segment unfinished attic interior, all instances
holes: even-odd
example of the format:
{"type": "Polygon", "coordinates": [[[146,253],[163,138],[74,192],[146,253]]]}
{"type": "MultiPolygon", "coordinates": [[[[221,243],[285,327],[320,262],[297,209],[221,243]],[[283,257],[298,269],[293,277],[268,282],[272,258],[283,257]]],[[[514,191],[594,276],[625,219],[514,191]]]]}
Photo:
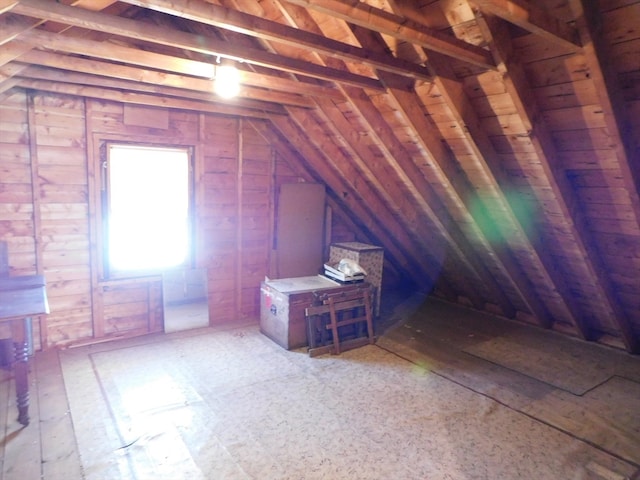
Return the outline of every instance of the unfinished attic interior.
{"type": "MultiPolygon", "coordinates": [[[[84,394],[72,391],[85,355],[96,370],[112,352],[171,342],[171,337],[204,344],[213,329],[234,345],[272,345],[279,359],[312,346],[308,296],[279,319],[272,298],[280,284],[307,278],[318,301],[317,282],[332,282],[338,290],[361,291],[361,283],[327,281],[325,269],[353,253],[372,292],[365,341],[417,365],[428,365],[445,378],[583,444],[582,479],[640,478],[640,47],[640,1],[634,0],[152,0],[0,0],[0,338],[20,346],[4,371],[17,380],[1,402],[0,425],[6,424],[1,478],[63,478],[46,472],[46,452],[67,448],[44,440],[41,379],[64,377],[66,387],[55,387],[76,417],[60,423],[58,434],[76,438],[69,458],[81,478],[108,478],[87,467],[89,454],[107,446],[89,446],[92,422],[79,426],[75,409],[84,394]],[[510,334],[527,344],[538,340],[560,356],[534,355],[534,347],[492,351],[473,343],[510,334]],[[39,444],[34,477],[16,457],[15,430],[39,444]],[[506,367],[494,389],[473,383],[470,372],[494,374],[494,365],[506,367]],[[16,298],[17,283],[45,294],[38,309],[16,298]],[[619,407],[596,396],[613,382],[624,383],[619,407]],[[465,357],[424,357],[457,339],[465,357]],[[179,322],[189,315],[192,326],[168,324],[170,299],[182,306],[179,322]],[[193,314],[189,308],[192,298],[205,298],[205,313],[193,314]],[[589,383],[565,385],[562,377],[589,375],[589,383]],[[513,396],[500,389],[517,384],[526,392],[513,396]],[[31,386],[31,424],[23,429],[28,401],[31,386]],[[487,369],[468,364],[470,351],[487,369]],[[583,426],[577,411],[594,413],[583,426]],[[521,401],[530,394],[545,406],[521,401]],[[578,362],[569,367],[563,354],[578,362]]],[[[323,323],[318,362],[363,356],[377,364],[371,345],[336,354],[338,331],[323,323]]],[[[511,464],[501,473],[437,472],[419,467],[395,478],[531,478],[511,464]]],[[[223,478],[290,478],[244,467],[223,478]]],[[[291,478],[394,478],[365,473],[351,477],[342,474],[295,474],[291,478]]],[[[119,478],[146,478],[129,459],[126,475],[114,459],[119,478]]],[[[559,461],[543,471],[568,473],[572,467],[559,461]]],[[[321,322],[329,322],[328,307],[316,311],[321,322]]],[[[194,373],[183,380],[207,383],[194,373]]],[[[117,418],[112,403],[103,415],[117,418]]]]}

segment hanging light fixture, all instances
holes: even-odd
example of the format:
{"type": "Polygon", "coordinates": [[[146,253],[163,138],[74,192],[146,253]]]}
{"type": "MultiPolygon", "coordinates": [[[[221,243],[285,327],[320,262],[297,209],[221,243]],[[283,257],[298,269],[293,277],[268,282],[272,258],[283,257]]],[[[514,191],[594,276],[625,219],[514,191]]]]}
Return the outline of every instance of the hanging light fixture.
{"type": "Polygon", "coordinates": [[[219,96],[229,99],[237,95],[240,89],[240,74],[237,68],[231,64],[226,63],[224,64],[219,64],[215,65],[214,91],[219,96]]]}

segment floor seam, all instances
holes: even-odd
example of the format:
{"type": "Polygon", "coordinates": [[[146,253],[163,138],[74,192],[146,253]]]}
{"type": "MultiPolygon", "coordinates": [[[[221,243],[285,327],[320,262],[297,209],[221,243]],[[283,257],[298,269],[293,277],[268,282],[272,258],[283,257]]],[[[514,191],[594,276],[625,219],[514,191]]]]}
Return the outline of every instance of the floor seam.
{"type": "MultiPolygon", "coordinates": [[[[534,416],[517,408],[511,406],[505,402],[483,392],[477,390],[438,371],[429,369],[431,373],[447,380],[460,386],[481,396],[491,400],[515,412],[567,435],[617,459],[623,461],[636,468],[640,468],[640,463],[633,461],[592,442],[573,433],[534,416]]],[[[380,348],[414,365],[419,365],[410,359],[394,351],[384,347],[377,345],[380,348]]]]}

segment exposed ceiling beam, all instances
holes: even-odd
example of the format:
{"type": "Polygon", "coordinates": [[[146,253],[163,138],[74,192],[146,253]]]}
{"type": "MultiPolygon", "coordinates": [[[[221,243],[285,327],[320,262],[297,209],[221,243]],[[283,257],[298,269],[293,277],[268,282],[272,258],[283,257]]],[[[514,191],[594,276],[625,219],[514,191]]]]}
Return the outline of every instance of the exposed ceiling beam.
{"type": "Polygon", "coordinates": [[[245,116],[256,118],[272,118],[274,114],[262,112],[258,110],[235,106],[223,103],[209,103],[198,101],[160,96],[142,93],[126,92],[104,88],[55,82],[44,80],[20,79],[17,85],[24,88],[83,97],[87,97],[124,103],[204,112],[228,115],[245,116]]]}
{"type": "MultiPolygon", "coordinates": [[[[319,99],[315,100],[328,119],[327,123],[344,145],[352,151],[353,158],[369,182],[390,205],[394,205],[398,210],[399,217],[408,222],[406,228],[419,238],[418,243],[423,242],[425,238],[440,238],[444,248],[449,249],[460,263],[466,267],[469,276],[477,278],[482,283],[478,262],[470,262],[467,258],[471,250],[467,244],[460,246],[455,235],[451,235],[436,211],[444,210],[434,206],[436,200],[432,192],[432,187],[426,182],[410,157],[369,97],[360,89],[341,87],[350,105],[349,110],[358,113],[362,123],[367,126],[368,136],[362,137],[345,134],[354,128],[332,102],[319,99]],[[371,143],[375,145],[386,162],[372,159],[371,143]],[[398,176],[397,180],[389,177],[392,173],[398,176]],[[433,232],[427,227],[427,223],[433,226],[433,232]],[[405,202],[402,198],[407,198],[411,203],[405,202]],[[387,169],[385,165],[391,165],[392,169],[387,169]]],[[[294,7],[283,2],[278,5],[290,22],[301,22],[300,28],[322,34],[320,28],[306,11],[291,11],[294,7]]],[[[480,309],[484,308],[484,304],[475,288],[467,288],[474,306],[480,309]]],[[[468,276],[464,274],[459,280],[464,283],[468,281],[468,276]]],[[[366,44],[367,51],[377,52],[366,44]]],[[[513,311],[504,304],[506,312],[513,311]]],[[[443,262],[439,258],[435,264],[443,262]]]]}
{"type": "Polygon", "coordinates": [[[482,48],[457,39],[453,36],[447,35],[423,25],[386,11],[371,6],[363,2],[346,2],[338,0],[285,0],[291,3],[321,12],[331,16],[339,18],[349,23],[363,27],[419,46],[485,69],[494,69],[495,65],[489,52],[482,48]]]}
{"type": "MultiPolygon", "coordinates": [[[[381,125],[386,123],[380,118],[375,124],[370,122],[379,115],[379,110],[368,108],[367,103],[358,100],[359,95],[348,95],[355,108],[359,110],[364,121],[370,124],[371,137],[376,138],[380,149],[386,153],[386,157],[390,163],[400,169],[401,182],[411,187],[414,201],[427,213],[438,232],[444,232],[448,247],[457,258],[460,265],[465,267],[487,293],[492,300],[496,302],[504,315],[511,318],[516,314],[515,309],[496,281],[493,275],[477,257],[471,244],[451,216],[443,214],[446,208],[432,192],[432,188],[422,171],[407,154],[404,147],[393,133],[381,125]]],[[[416,139],[434,160],[431,167],[445,187],[444,191],[460,193],[463,189],[472,190],[466,181],[464,186],[460,185],[458,169],[440,167],[451,161],[451,152],[443,147],[442,139],[436,134],[437,128],[422,112],[415,110],[420,101],[414,92],[406,92],[390,89],[389,94],[391,108],[406,118],[406,125],[412,125],[416,139]],[[445,169],[457,179],[448,179],[445,169]]],[[[362,46],[372,51],[383,49],[384,42],[379,34],[370,35],[369,31],[353,25],[351,29],[362,46]]],[[[456,199],[456,204],[469,219],[469,225],[474,225],[473,219],[464,207],[464,202],[456,199]]],[[[479,293],[478,287],[468,286],[466,290],[471,297],[479,293]]],[[[484,247],[490,250],[487,242],[484,247]]],[[[482,236],[479,231],[477,239],[482,236]]]]}
{"type": "MultiPolygon", "coordinates": [[[[214,81],[182,75],[160,72],[154,70],[104,62],[97,60],[83,58],[36,50],[31,50],[20,57],[19,61],[64,70],[69,72],[90,74],[96,76],[94,80],[84,77],[87,82],[99,85],[106,77],[132,81],[147,85],[171,87],[178,89],[175,93],[189,97],[189,91],[194,91],[212,94],[214,81]]],[[[309,98],[296,94],[252,87],[244,84],[236,97],[273,103],[280,105],[290,105],[314,109],[315,105],[309,98]]],[[[135,84],[126,84],[133,90],[139,90],[135,84]]],[[[67,73],[63,81],[70,81],[67,73]]]]}
{"type": "MultiPolygon", "coordinates": [[[[21,16],[10,14],[0,16],[0,45],[14,38],[19,34],[23,32],[36,27],[45,22],[41,19],[28,19],[21,16]]],[[[90,10],[101,10],[117,2],[114,0],[78,0],[66,3],[72,5],[81,6],[90,10]]],[[[48,28],[48,30],[59,33],[70,28],[66,25],[61,25],[48,28]]],[[[13,1],[10,6],[12,8],[18,4],[18,1],[13,1]]],[[[1,15],[5,11],[0,11],[1,15]]],[[[0,8],[3,6],[0,3],[0,8]]]]}
{"type": "MultiPolygon", "coordinates": [[[[332,136],[338,139],[341,148],[346,149],[353,160],[343,164],[339,173],[343,178],[355,178],[359,175],[352,164],[357,164],[359,169],[366,178],[365,183],[357,183],[350,187],[346,185],[341,189],[336,191],[338,201],[342,202],[360,197],[362,188],[370,189],[370,194],[365,194],[362,200],[367,206],[373,203],[371,199],[380,196],[386,200],[394,213],[390,221],[400,221],[405,214],[414,219],[416,212],[400,213],[398,203],[406,205],[403,192],[398,191],[395,199],[385,194],[386,190],[381,184],[389,185],[388,173],[384,171],[370,172],[371,165],[382,163],[372,157],[373,153],[365,143],[353,135],[344,135],[353,130],[352,125],[347,122],[343,113],[337,108],[332,99],[315,98],[324,115],[321,121],[326,128],[330,129],[332,136]],[[369,184],[378,186],[377,190],[369,188],[369,184]]],[[[412,281],[416,282],[420,278],[428,278],[431,285],[437,285],[438,291],[452,301],[456,300],[455,291],[439,272],[447,268],[443,263],[447,261],[443,253],[438,259],[432,257],[434,251],[426,252],[419,244],[416,248],[420,255],[410,260],[408,264],[428,262],[431,266],[427,268],[426,273],[420,274],[416,271],[411,271],[412,281]]],[[[280,11],[288,22],[300,28],[320,35],[322,33],[309,13],[302,8],[273,0],[263,0],[262,5],[272,11],[280,11]]],[[[378,238],[376,242],[384,245],[386,251],[390,253],[389,259],[396,263],[404,256],[401,248],[398,252],[395,243],[404,241],[415,242],[416,238],[404,240],[399,238],[391,243],[385,241],[384,237],[376,233],[378,238]]],[[[417,220],[407,227],[410,232],[421,228],[422,220],[417,220]]],[[[334,58],[321,58],[318,54],[318,62],[341,62],[334,58]]],[[[374,207],[374,213],[367,213],[375,218],[382,210],[374,207]]],[[[479,305],[480,300],[476,297],[474,305],[479,305]]],[[[400,260],[403,270],[407,264],[400,260]]],[[[305,123],[305,132],[309,126],[305,123]]],[[[431,231],[427,235],[431,238],[431,231]]],[[[440,250],[444,252],[445,246],[440,250]]]]}
{"type": "Polygon", "coordinates": [[[215,57],[224,57],[261,66],[301,75],[383,91],[384,87],[378,79],[329,68],[294,58],[286,57],[255,48],[239,47],[229,42],[221,41],[211,37],[205,37],[177,30],[169,31],[165,28],[121,17],[50,2],[43,0],[23,0],[12,9],[20,14],[50,21],[58,22],[77,27],[91,29],[125,37],[206,54],[215,57]]]}
{"type": "Polygon", "coordinates": [[[4,81],[11,79],[18,75],[25,70],[29,68],[29,64],[21,64],[14,62],[10,63],[0,67],[0,78],[4,81]]]}
{"type": "Polygon", "coordinates": [[[122,0],[127,3],[151,9],[217,27],[237,32],[264,40],[276,42],[299,48],[304,47],[309,50],[347,61],[353,61],[384,70],[422,80],[430,80],[430,75],[426,67],[418,64],[400,59],[388,54],[378,54],[316,34],[244,13],[239,11],[226,8],[201,0],[193,0],[178,4],[172,0],[122,0]]]}
{"type": "MultiPolygon", "coordinates": [[[[450,192],[449,198],[440,200],[446,205],[449,212],[456,210],[466,221],[467,227],[476,232],[474,243],[480,240],[480,244],[485,250],[490,251],[488,243],[481,241],[483,235],[474,224],[474,220],[466,206],[466,192],[470,191],[468,183],[454,163],[451,152],[444,145],[437,133],[437,127],[422,112],[414,95],[399,91],[391,90],[391,94],[395,103],[397,114],[403,116],[411,125],[416,141],[432,160],[415,166],[416,173],[412,174],[413,178],[427,180],[430,176],[438,179],[443,191],[450,192]]],[[[498,283],[488,263],[477,258],[476,251],[478,247],[474,248],[455,222],[446,222],[451,233],[457,239],[456,244],[464,251],[466,256],[480,276],[481,285],[491,293],[492,300],[496,302],[504,316],[513,317],[516,313],[512,304],[498,283]]],[[[488,253],[487,258],[495,258],[494,254],[488,253]]]]}
{"type": "MultiPolygon", "coordinates": [[[[475,226],[474,219],[469,212],[469,198],[473,189],[467,179],[463,177],[457,168],[450,168],[451,154],[447,149],[442,148],[441,137],[430,133],[437,131],[437,127],[428,121],[415,107],[419,103],[414,94],[391,90],[390,92],[398,112],[406,118],[407,124],[412,126],[415,136],[429,154],[434,160],[429,169],[437,176],[445,187],[445,191],[450,192],[449,209],[453,204],[459,210],[461,215],[468,218],[468,224],[470,229],[475,231],[474,240],[482,240],[482,232],[475,226]]],[[[474,247],[454,221],[449,218],[441,218],[438,223],[451,232],[452,239],[464,255],[461,257],[463,262],[471,264],[483,288],[487,288],[494,302],[495,300],[503,313],[507,317],[513,317],[516,313],[513,306],[496,281],[493,274],[479,260],[474,247]]],[[[420,191],[426,191],[429,184],[426,180],[424,174],[415,163],[406,161],[403,166],[412,182],[416,183],[420,191]]],[[[448,203],[435,197],[426,201],[432,206],[438,203],[448,203]]],[[[486,251],[494,254],[488,242],[479,241],[486,251]]]]}
{"type": "MultiPolygon", "coordinates": [[[[454,118],[459,130],[465,133],[467,140],[466,144],[473,150],[471,157],[478,159],[478,168],[492,180],[492,173],[484,162],[485,158],[495,158],[496,154],[486,134],[479,125],[479,121],[472,107],[464,100],[466,97],[459,82],[451,79],[455,77],[451,70],[451,66],[446,57],[432,51],[429,55],[429,65],[435,69],[434,78],[437,86],[454,118]],[[444,76],[436,75],[440,73],[444,76]]],[[[485,241],[485,247],[493,253],[488,257],[497,259],[506,274],[506,278],[510,278],[520,295],[542,326],[549,328],[553,322],[549,312],[539,298],[530,282],[505,247],[495,243],[490,245],[485,241]]],[[[484,198],[495,198],[502,205],[492,205],[491,211],[496,214],[504,212],[520,240],[527,242],[527,236],[511,211],[509,203],[504,199],[498,183],[493,178],[488,195],[480,195],[484,198]]],[[[459,195],[459,204],[467,216],[471,207],[467,193],[476,190],[470,185],[454,187],[446,190],[459,195]]],[[[490,238],[492,232],[487,232],[486,228],[493,229],[493,221],[489,222],[476,218],[472,225],[476,225],[480,230],[477,240],[483,237],[490,238]]],[[[410,116],[412,102],[405,102],[400,92],[395,96],[403,111],[410,116]]],[[[419,117],[413,116],[408,123],[422,131],[431,129],[418,127],[424,122],[419,117]]],[[[362,45],[370,49],[376,48],[370,40],[367,44],[365,36],[359,35],[362,45]]],[[[435,156],[437,165],[445,157],[441,154],[435,156]]],[[[411,14],[407,5],[403,5],[403,12],[407,15],[411,14]]]]}
{"type": "MultiPolygon", "coordinates": [[[[453,121],[465,138],[464,147],[470,155],[464,165],[473,170],[480,172],[481,184],[476,183],[467,187],[466,191],[477,191],[477,198],[472,200],[476,203],[482,198],[481,208],[474,208],[474,214],[479,216],[474,222],[487,240],[496,235],[494,230],[497,226],[502,242],[492,241],[490,247],[518,293],[533,314],[540,327],[549,328],[553,325],[552,315],[530,280],[530,276],[546,280],[552,291],[558,287],[566,287],[558,275],[554,275],[553,261],[546,253],[531,231],[532,217],[521,218],[505,193],[510,191],[511,185],[498,158],[497,152],[459,80],[455,78],[452,67],[445,57],[432,51],[428,56],[429,64],[434,70],[435,83],[447,106],[453,121]],[[526,260],[532,267],[532,271],[525,271],[511,253],[524,246],[534,253],[526,260]]],[[[571,302],[564,307],[579,336],[588,339],[589,333],[581,319],[575,302],[571,302]]],[[[463,191],[457,190],[469,212],[472,206],[463,191]]],[[[474,15],[472,9],[467,6],[460,4],[470,15],[474,15]]]]}
{"type": "MultiPolygon", "coordinates": [[[[65,83],[107,89],[114,89],[126,92],[148,93],[170,98],[187,99],[209,103],[230,103],[214,94],[210,83],[209,88],[202,91],[189,90],[128,80],[115,79],[106,77],[100,77],[85,73],[64,71],[32,65],[22,70],[14,76],[36,80],[44,80],[56,83],[65,83]]],[[[284,107],[280,104],[245,98],[239,96],[234,98],[232,105],[244,108],[254,109],[275,114],[285,114],[284,107]]],[[[6,67],[0,67],[0,72],[4,71],[6,67]]]]}
{"type": "Polygon", "coordinates": [[[473,0],[473,2],[481,11],[492,14],[556,44],[574,53],[581,49],[577,31],[575,27],[554,17],[546,10],[531,1],[521,0],[473,0]]]}
{"type": "Polygon", "coordinates": [[[3,45],[10,41],[15,39],[18,35],[33,27],[34,23],[32,20],[21,16],[9,14],[0,16],[0,45],[3,45]]]}
{"type": "Polygon", "coordinates": [[[3,76],[0,76],[0,94],[2,94],[4,99],[9,93],[13,88],[19,84],[20,80],[16,78],[3,78],[3,76]]]}
{"type": "MultiPolygon", "coordinates": [[[[214,78],[214,64],[156,53],[104,42],[69,37],[45,32],[30,31],[21,35],[21,39],[29,45],[20,51],[19,55],[12,56],[12,60],[29,51],[31,47],[45,46],[49,49],[98,58],[106,60],[140,66],[155,70],[162,70],[179,74],[210,79],[214,78]]],[[[240,76],[242,84],[288,92],[309,95],[328,96],[334,98],[342,98],[342,94],[334,88],[280,77],[263,75],[248,71],[242,70],[240,76]]]]}
{"type": "Polygon", "coordinates": [[[18,0],[0,0],[0,14],[2,14],[11,10],[18,2],[18,0]]]}
{"type": "Polygon", "coordinates": [[[14,40],[3,45],[0,49],[0,66],[7,64],[15,60],[25,53],[32,49],[33,45],[22,41],[14,40]]]}

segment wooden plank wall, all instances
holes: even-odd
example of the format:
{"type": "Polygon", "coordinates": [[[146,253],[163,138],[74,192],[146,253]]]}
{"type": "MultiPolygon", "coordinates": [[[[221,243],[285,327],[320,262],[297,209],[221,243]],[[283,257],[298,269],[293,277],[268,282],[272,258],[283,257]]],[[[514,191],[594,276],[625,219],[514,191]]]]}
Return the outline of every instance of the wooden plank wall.
{"type": "Polygon", "coordinates": [[[83,99],[74,97],[29,94],[28,98],[31,166],[34,173],[32,177],[35,257],[38,272],[44,274],[46,278],[51,314],[42,318],[43,333],[41,337],[45,347],[49,342],[57,343],[91,335],[92,330],[91,317],[89,211],[87,181],[86,143],[83,99]]]}
{"type": "MultiPolygon", "coordinates": [[[[0,182],[0,239],[8,242],[10,271],[12,275],[43,273],[47,280],[52,314],[36,323],[37,348],[93,342],[111,338],[162,331],[162,297],[161,278],[157,276],[126,280],[104,280],[102,276],[100,206],[100,146],[106,140],[129,141],[153,144],[194,146],[195,157],[196,266],[208,269],[211,322],[220,323],[259,316],[259,284],[269,272],[273,230],[275,192],[280,183],[302,181],[258,131],[266,126],[238,118],[170,109],[135,108],[115,102],[19,90],[4,101],[0,133],[2,178],[0,182]]],[[[337,228],[342,238],[344,228],[337,228]]]]}
{"type": "MultiPolygon", "coordinates": [[[[0,238],[6,242],[9,259],[9,275],[26,275],[36,273],[32,192],[31,185],[31,166],[29,150],[29,124],[25,92],[19,92],[4,101],[0,118],[0,233],[0,238]]],[[[8,325],[0,325],[0,336],[7,339],[10,335],[8,325]]],[[[39,335],[34,336],[39,340],[39,335]]]]}

